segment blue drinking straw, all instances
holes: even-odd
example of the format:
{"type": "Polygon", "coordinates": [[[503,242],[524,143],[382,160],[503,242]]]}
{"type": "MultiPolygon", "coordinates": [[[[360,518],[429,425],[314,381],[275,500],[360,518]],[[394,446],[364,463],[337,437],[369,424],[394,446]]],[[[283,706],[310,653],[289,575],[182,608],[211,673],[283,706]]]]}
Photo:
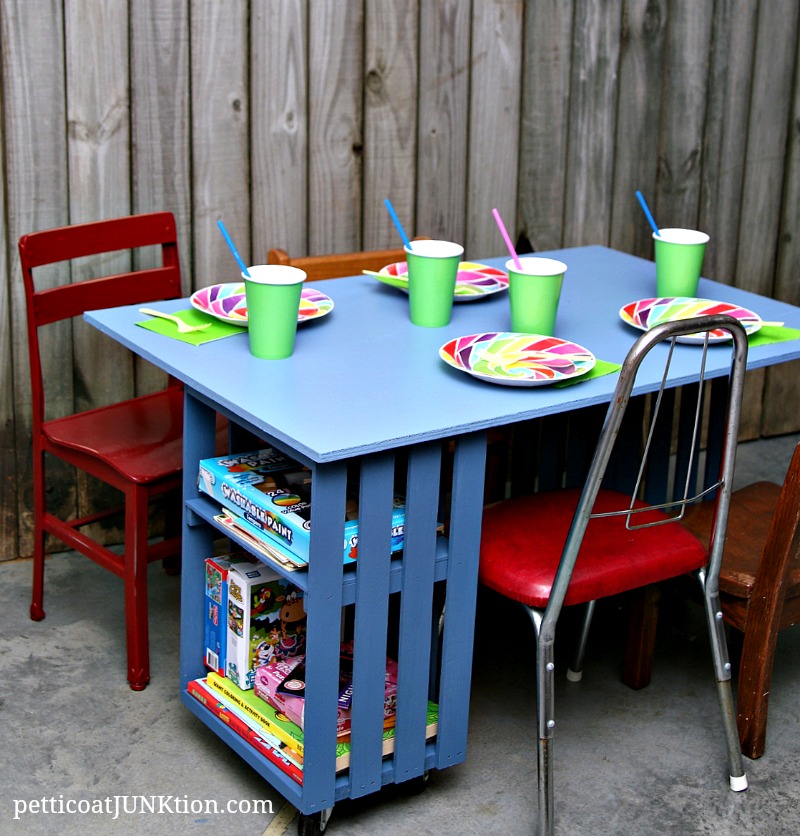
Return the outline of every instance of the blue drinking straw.
{"type": "Polygon", "coordinates": [[[243,261],[223,223],[222,220],[218,220],[217,224],[228,246],[241,269],[242,272],[246,277],[251,278],[250,274],[247,267],[243,261]]]}
{"type": "Polygon", "coordinates": [[[411,244],[393,207],[388,197],[384,202],[392,220],[398,231],[405,247],[410,250],[412,249],[411,244]]]}
{"type": "Polygon", "coordinates": [[[638,200],[651,227],[654,233],[658,236],[660,236],[660,232],[658,227],[641,192],[638,189],[635,193],[638,200]]]}

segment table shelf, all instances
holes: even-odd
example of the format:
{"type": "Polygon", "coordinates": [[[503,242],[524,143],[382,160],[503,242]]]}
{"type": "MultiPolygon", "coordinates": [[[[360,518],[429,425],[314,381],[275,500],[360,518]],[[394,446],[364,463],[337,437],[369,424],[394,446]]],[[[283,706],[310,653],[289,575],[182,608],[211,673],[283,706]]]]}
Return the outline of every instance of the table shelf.
{"type": "MultiPolygon", "coordinates": [[[[187,523],[189,527],[205,524],[211,525],[235,544],[289,579],[304,592],[308,591],[308,569],[289,570],[266,558],[244,540],[215,521],[214,516],[220,513],[220,504],[207,497],[199,496],[186,501],[186,507],[189,512],[187,523]]],[[[355,604],[357,575],[355,562],[343,566],[343,605],[355,604]]],[[[434,571],[434,581],[440,581],[446,578],[448,554],[448,539],[443,536],[437,537],[434,571]]],[[[390,566],[390,577],[389,594],[398,592],[402,585],[402,576],[404,568],[403,551],[393,553],[390,566]]]]}

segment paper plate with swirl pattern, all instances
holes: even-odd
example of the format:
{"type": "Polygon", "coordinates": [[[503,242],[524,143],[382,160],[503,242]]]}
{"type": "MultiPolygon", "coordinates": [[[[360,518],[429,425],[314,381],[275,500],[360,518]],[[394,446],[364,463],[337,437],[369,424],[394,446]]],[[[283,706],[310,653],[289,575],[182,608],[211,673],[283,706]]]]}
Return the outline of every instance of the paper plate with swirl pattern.
{"type": "MultiPolygon", "coordinates": [[[[200,289],[191,295],[190,300],[193,307],[200,311],[226,322],[247,327],[247,310],[245,294],[245,287],[243,283],[223,283],[200,289]]],[[[298,323],[321,317],[329,313],[334,307],[333,300],[325,294],[313,287],[302,287],[298,317],[298,323]]]]}
{"type": "MultiPolygon", "coordinates": [[[[659,297],[644,299],[627,304],[620,309],[619,314],[623,321],[641,330],[646,331],[660,323],[714,314],[726,314],[740,321],[749,335],[759,330],[762,325],[761,317],[752,311],[731,303],[691,297],[659,297]]],[[[709,343],[715,343],[727,341],[731,339],[727,331],[717,329],[709,333],[709,343]]],[[[677,337],[677,343],[702,344],[705,337],[699,333],[677,337]]]]}
{"type": "MultiPolygon", "coordinates": [[[[478,263],[468,262],[459,263],[453,302],[465,302],[478,300],[490,295],[507,290],[509,281],[507,275],[503,270],[478,263]]],[[[377,280],[406,292],[408,291],[408,278],[407,263],[403,261],[389,264],[376,273],[370,271],[366,274],[374,276],[377,280]]]]}
{"type": "Polygon", "coordinates": [[[440,348],[439,353],[442,360],[452,367],[485,381],[506,386],[529,387],[547,385],[571,379],[587,373],[595,366],[596,358],[592,353],[580,345],[556,337],[514,332],[489,332],[459,337],[449,341],[440,348]]]}

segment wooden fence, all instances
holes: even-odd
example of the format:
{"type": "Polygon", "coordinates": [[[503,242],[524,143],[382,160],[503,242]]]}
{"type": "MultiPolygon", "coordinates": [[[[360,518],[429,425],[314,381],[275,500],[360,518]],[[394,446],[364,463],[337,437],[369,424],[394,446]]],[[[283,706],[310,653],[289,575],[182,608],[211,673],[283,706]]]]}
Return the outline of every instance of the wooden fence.
{"type": "MultiPolygon", "coordinates": [[[[382,203],[388,195],[410,233],[462,241],[469,259],[500,255],[504,250],[489,210],[496,205],[521,242],[536,250],[598,243],[652,258],[652,241],[633,192],[642,188],[662,226],[700,227],[711,234],[705,275],[800,304],[800,243],[795,235],[800,209],[800,92],[798,79],[798,2],[790,0],[0,0],[1,77],[0,280],[0,560],[31,553],[30,413],[24,310],[15,242],[27,231],[143,211],[170,209],[178,219],[185,290],[236,278],[234,266],[214,223],[222,217],[246,258],[257,263],[273,245],[300,254],[395,246],[398,239],[382,203]]],[[[97,360],[116,348],[78,327],[52,335],[49,353],[61,369],[52,406],[98,404],[117,394],[153,386],[153,373],[120,352],[112,378],[99,374],[97,360]]],[[[796,363],[750,379],[746,428],[748,435],[784,433],[800,428],[796,363]]],[[[89,500],[69,474],[58,472],[49,489],[63,509],[89,500]]]]}

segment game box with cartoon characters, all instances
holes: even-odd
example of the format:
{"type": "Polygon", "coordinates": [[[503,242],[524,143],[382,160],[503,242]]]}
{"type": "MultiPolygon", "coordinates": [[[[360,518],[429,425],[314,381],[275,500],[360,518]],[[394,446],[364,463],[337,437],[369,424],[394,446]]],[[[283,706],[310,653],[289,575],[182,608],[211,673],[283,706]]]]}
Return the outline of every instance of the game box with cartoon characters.
{"type": "Polygon", "coordinates": [[[243,690],[253,689],[255,668],[274,660],[283,660],[304,654],[306,618],[301,589],[266,565],[257,563],[253,565],[237,564],[230,567],[228,576],[227,635],[227,656],[225,676],[243,690]]]}
{"type": "Polygon", "coordinates": [[[204,662],[209,669],[224,675],[226,660],[228,574],[231,566],[237,563],[255,564],[255,558],[243,553],[231,553],[205,559],[204,651],[204,662]]]}
{"type": "MultiPolygon", "coordinates": [[[[311,515],[311,473],[307,468],[271,448],[234,456],[206,459],[200,462],[198,485],[200,489],[220,502],[223,507],[244,520],[253,528],[276,541],[306,562],[309,554],[311,515]]],[[[358,502],[348,498],[345,513],[343,556],[352,560],[358,556],[358,502]]],[[[395,552],[403,548],[405,510],[403,500],[396,496],[392,513],[391,532],[391,551],[395,552]]]]}

